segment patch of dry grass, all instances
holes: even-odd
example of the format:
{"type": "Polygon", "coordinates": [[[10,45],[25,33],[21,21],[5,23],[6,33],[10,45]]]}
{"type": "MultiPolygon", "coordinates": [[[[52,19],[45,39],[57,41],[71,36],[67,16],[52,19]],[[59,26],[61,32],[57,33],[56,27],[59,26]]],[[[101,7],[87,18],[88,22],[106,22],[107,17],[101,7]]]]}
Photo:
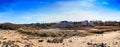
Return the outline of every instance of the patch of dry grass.
{"type": "Polygon", "coordinates": [[[18,30],[19,33],[20,31],[20,33],[34,36],[45,37],[65,37],[78,36],[84,37],[85,36],[90,35],[90,33],[82,32],[75,31],[77,32],[73,31],[28,31],[22,30],[18,30]]]}
{"type": "Polygon", "coordinates": [[[112,29],[103,29],[93,30],[89,30],[90,33],[101,34],[103,34],[105,32],[117,31],[120,30],[120,28],[114,28],[112,29]]]}

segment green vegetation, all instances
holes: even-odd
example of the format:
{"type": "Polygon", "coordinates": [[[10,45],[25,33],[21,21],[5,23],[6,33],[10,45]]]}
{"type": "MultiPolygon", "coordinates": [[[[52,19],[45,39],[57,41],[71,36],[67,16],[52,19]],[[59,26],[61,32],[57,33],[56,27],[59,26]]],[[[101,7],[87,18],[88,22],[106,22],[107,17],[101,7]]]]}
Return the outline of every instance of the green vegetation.
{"type": "Polygon", "coordinates": [[[87,35],[91,35],[89,33],[85,32],[79,32],[75,31],[77,32],[71,31],[28,31],[22,30],[18,30],[19,33],[20,31],[20,33],[34,36],[45,37],[66,37],[75,36],[79,36],[83,37],[87,35]]]}
{"type": "Polygon", "coordinates": [[[82,21],[80,22],[69,22],[71,23],[70,27],[69,25],[64,26],[59,23],[38,23],[24,24],[20,24],[6,23],[0,23],[0,29],[6,29],[13,30],[17,30],[23,28],[21,29],[35,30],[47,29],[52,28],[58,28],[66,30],[76,30],[74,29],[81,30],[86,30],[90,28],[103,29],[109,28],[113,29],[115,27],[120,27],[120,22],[114,21],[104,21],[106,22],[100,21],[93,21],[93,26],[84,26],[82,25],[82,21]]]}
{"type": "Polygon", "coordinates": [[[114,28],[112,29],[105,29],[93,30],[89,30],[90,33],[101,34],[103,34],[105,32],[117,31],[120,30],[120,28],[114,28]]]}
{"type": "Polygon", "coordinates": [[[34,36],[45,37],[66,37],[77,36],[84,37],[88,35],[95,34],[103,34],[104,32],[108,32],[120,30],[120,28],[116,27],[112,28],[108,28],[106,29],[104,28],[105,29],[92,30],[87,30],[83,32],[77,31],[69,31],[65,30],[55,31],[56,30],[52,31],[41,31],[27,30],[18,30],[19,33],[20,31],[20,33],[34,36]]]}

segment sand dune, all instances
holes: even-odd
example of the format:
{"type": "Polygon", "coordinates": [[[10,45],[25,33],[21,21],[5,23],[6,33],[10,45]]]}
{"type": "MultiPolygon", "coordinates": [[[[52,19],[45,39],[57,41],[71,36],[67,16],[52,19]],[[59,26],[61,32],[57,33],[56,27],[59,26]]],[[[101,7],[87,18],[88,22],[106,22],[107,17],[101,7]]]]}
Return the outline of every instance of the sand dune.
{"type": "Polygon", "coordinates": [[[95,45],[97,47],[96,45],[102,44],[102,43],[107,47],[120,47],[120,35],[119,31],[114,32],[110,32],[102,34],[96,34],[84,37],[81,37],[75,36],[65,39],[64,39],[62,43],[48,43],[47,40],[50,39],[54,39],[50,37],[44,38],[43,37],[41,38],[35,37],[21,34],[17,32],[14,30],[8,30],[10,31],[4,30],[0,30],[0,47],[6,47],[6,45],[9,45],[9,47],[15,46],[18,47],[93,47],[95,45]],[[37,40],[41,40],[40,39],[44,41],[40,42],[37,40]],[[8,44],[11,43],[13,44],[8,44]]]}

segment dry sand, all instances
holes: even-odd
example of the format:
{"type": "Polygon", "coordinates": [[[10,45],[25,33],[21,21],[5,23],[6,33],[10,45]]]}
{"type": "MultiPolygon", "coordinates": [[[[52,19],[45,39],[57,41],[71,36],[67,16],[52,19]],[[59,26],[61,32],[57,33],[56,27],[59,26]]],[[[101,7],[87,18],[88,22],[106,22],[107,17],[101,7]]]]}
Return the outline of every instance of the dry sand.
{"type": "Polygon", "coordinates": [[[20,47],[28,47],[26,46],[31,47],[29,46],[36,47],[92,47],[92,44],[106,43],[106,45],[108,45],[110,47],[120,47],[120,32],[118,31],[114,32],[110,32],[102,34],[97,34],[84,37],[80,37],[74,36],[67,39],[65,39],[64,38],[63,43],[47,43],[48,38],[49,39],[53,39],[49,37],[47,38],[39,38],[31,36],[23,35],[19,33],[14,30],[8,30],[10,31],[4,30],[0,30],[0,47],[2,47],[3,43],[4,42],[11,41],[15,41],[15,45],[18,45],[20,47]],[[43,39],[45,41],[41,42],[38,42],[39,39],[43,39]],[[89,43],[91,44],[88,44],[89,43]]]}

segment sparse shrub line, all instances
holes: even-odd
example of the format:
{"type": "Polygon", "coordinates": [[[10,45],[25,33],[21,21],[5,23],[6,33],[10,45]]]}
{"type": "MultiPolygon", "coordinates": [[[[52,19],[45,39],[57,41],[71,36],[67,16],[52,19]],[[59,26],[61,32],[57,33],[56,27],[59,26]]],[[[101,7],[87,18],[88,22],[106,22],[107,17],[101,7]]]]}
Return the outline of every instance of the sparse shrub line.
{"type": "Polygon", "coordinates": [[[68,31],[30,31],[18,30],[19,33],[20,31],[20,33],[34,36],[45,37],[68,37],[75,36],[79,36],[83,37],[89,35],[89,33],[80,32],[68,31]]]}

